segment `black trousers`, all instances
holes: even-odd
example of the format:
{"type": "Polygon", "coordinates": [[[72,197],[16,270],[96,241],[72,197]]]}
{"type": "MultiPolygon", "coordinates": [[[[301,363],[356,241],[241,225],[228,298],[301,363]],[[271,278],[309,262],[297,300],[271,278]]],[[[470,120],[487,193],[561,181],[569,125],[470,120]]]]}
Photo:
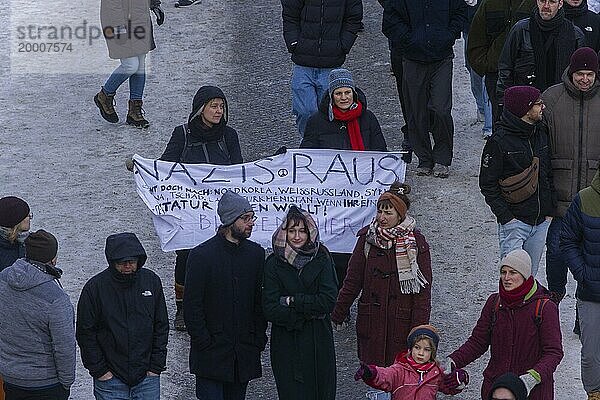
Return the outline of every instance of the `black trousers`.
{"type": "Polygon", "coordinates": [[[401,131],[404,136],[404,142],[408,144],[407,124],[407,120],[408,120],[403,91],[403,60],[402,55],[400,51],[392,48],[390,51],[391,63],[392,71],[395,77],[396,81],[397,90],[399,98],[403,120],[404,120],[403,126],[401,127],[401,131]]]}
{"type": "Polygon", "coordinates": [[[185,286],[185,282],[186,268],[188,256],[191,250],[189,249],[184,249],[182,250],[176,250],[175,274],[175,282],[180,285],[185,286]]]}
{"type": "Polygon", "coordinates": [[[4,382],[5,400],[68,400],[71,391],[66,389],[60,384],[50,388],[34,390],[28,390],[5,383],[4,382]]]}
{"type": "Polygon", "coordinates": [[[500,112],[499,103],[496,86],[497,87],[498,76],[497,72],[495,73],[489,73],[485,75],[485,85],[492,108],[492,128],[494,132],[496,129],[496,124],[500,117],[500,112]]]}
{"type": "Polygon", "coordinates": [[[347,272],[349,260],[352,254],[350,253],[343,253],[331,252],[332,259],[334,263],[335,268],[338,281],[338,290],[341,289],[344,280],[347,272]]]}
{"type": "Polygon", "coordinates": [[[419,167],[426,167],[431,168],[436,164],[450,166],[452,161],[454,128],[453,119],[451,114],[452,106],[452,74],[453,62],[451,57],[443,60],[429,63],[422,63],[403,58],[403,86],[404,102],[408,117],[408,132],[410,145],[419,159],[419,167]],[[434,144],[432,148],[430,132],[433,136],[434,144]]]}

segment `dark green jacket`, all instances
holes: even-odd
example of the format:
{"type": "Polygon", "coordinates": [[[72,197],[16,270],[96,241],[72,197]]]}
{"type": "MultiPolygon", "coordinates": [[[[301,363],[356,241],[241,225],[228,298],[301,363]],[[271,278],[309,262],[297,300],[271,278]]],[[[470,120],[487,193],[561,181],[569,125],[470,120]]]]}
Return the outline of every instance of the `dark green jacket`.
{"type": "Polygon", "coordinates": [[[265,265],[262,298],[264,314],[267,320],[272,323],[270,353],[272,367],[280,400],[334,400],[336,391],[336,361],[330,317],[337,297],[337,279],[332,260],[327,250],[322,245],[315,258],[299,270],[274,254],[268,257],[265,265]],[[294,296],[294,301],[292,307],[283,306],[280,301],[281,296],[294,296]]]}
{"type": "Polygon", "coordinates": [[[474,17],[469,32],[469,36],[467,52],[468,61],[472,68],[481,76],[497,72],[498,61],[508,33],[513,25],[519,20],[530,16],[535,5],[535,0],[483,0],[474,17]]]}

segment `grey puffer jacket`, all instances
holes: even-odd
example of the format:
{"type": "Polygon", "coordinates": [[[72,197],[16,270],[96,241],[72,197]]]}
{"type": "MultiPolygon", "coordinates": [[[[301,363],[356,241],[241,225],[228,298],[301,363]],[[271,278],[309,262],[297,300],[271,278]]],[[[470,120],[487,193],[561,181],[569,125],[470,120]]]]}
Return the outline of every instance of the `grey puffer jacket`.
{"type": "Polygon", "coordinates": [[[152,20],[150,14],[150,8],[159,6],[161,4],[160,0],[101,0],[101,24],[107,44],[109,52],[109,57],[113,59],[120,59],[132,57],[148,53],[156,47],[153,36],[152,20]]]}
{"type": "Polygon", "coordinates": [[[69,297],[55,280],[54,276],[44,272],[24,259],[18,259],[13,265],[0,272],[0,374],[7,383],[23,387],[37,387],[53,385],[59,383],[67,389],[72,385],[75,379],[76,348],[75,341],[74,310],[69,297]]]}

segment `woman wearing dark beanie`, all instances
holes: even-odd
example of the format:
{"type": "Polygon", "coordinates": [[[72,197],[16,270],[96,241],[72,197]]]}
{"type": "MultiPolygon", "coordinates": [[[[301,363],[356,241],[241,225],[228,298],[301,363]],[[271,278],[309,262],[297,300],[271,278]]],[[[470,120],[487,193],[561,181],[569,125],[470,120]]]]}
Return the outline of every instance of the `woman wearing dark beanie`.
{"type": "Polygon", "coordinates": [[[31,217],[29,205],[23,200],[17,197],[11,196],[0,198],[0,271],[14,263],[19,258],[24,257],[25,253],[24,241],[30,228],[30,221],[31,217]]]}
{"type": "Polygon", "coordinates": [[[341,328],[353,302],[360,294],[356,325],[359,359],[365,363],[385,367],[390,366],[399,352],[406,350],[405,339],[413,327],[429,323],[431,307],[431,292],[432,276],[429,246],[425,238],[416,227],[416,220],[407,213],[410,205],[407,195],[410,191],[410,186],[396,182],[378,198],[377,213],[371,224],[358,231],[358,240],[349,262],[348,271],[331,317],[337,331],[341,328]]]}

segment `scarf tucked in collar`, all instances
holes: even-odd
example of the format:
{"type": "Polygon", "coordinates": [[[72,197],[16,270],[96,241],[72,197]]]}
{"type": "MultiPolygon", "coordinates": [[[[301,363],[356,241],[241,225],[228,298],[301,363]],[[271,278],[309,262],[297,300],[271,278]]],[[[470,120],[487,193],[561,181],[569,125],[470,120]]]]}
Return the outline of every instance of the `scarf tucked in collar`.
{"type": "Polygon", "coordinates": [[[416,222],[413,217],[406,215],[404,221],[398,225],[392,228],[381,228],[375,218],[370,225],[366,237],[366,241],[370,244],[383,249],[395,248],[396,263],[398,274],[400,289],[403,294],[415,294],[420,292],[421,288],[428,284],[426,279],[420,270],[417,261],[418,250],[414,233],[416,222]]]}
{"type": "Polygon", "coordinates": [[[499,286],[499,296],[503,301],[509,308],[513,308],[520,304],[524,302],[526,296],[531,290],[535,284],[535,280],[533,276],[530,276],[521,286],[510,291],[505,290],[501,280],[499,286]]]}
{"type": "Polygon", "coordinates": [[[353,150],[364,151],[365,149],[360,129],[360,126],[358,118],[362,115],[363,107],[362,103],[357,99],[356,102],[345,112],[334,105],[332,108],[334,119],[341,121],[347,122],[347,127],[352,151],[353,150]]]}
{"type": "Polygon", "coordinates": [[[300,270],[310,261],[316,256],[319,248],[319,232],[315,222],[307,211],[297,208],[296,210],[301,213],[305,222],[309,235],[309,241],[301,248],[296,249],[291,246],[287,240],[287,233],[286,229],[289,213],[284,219],[278,229],[274,233],[272,239],[273,250],[276,255],[284,259],[291,265],[300,270]]]}
{"type": "Polygon", "coordinates": [[[587,0],[583,0],[581,4],[578,6],[572,6],[565,1],[563,4],[563,8],[565,12],[566,17],[571,20],[576,17],[578,17],[584,15],[588,12],[588,7],[587,0]]]}
{"type": "Polygon", "coordinates": [[[412,358],[410,348],[405,355],[401,359],[401,361],[404,361],[417,372],[420,373],[419,384],[423,382],[425,374],[429,372],[436,364],[433,360],[427,363],[422,364],[418,363],[412,358]]]}

